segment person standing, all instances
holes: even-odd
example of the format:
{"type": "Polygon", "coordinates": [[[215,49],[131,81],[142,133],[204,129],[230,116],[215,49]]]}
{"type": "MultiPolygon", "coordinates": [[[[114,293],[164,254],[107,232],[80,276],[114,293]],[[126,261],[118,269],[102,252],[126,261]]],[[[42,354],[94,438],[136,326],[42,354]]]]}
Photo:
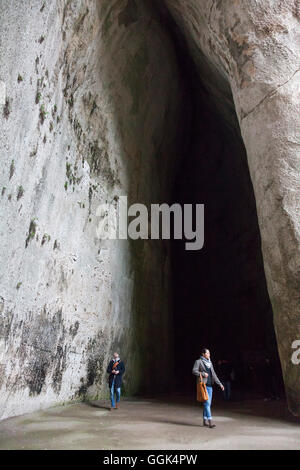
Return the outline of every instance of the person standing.
{"type": "Polygon", "coordinates": [[[280,400],[279,395],[278,384],[276,380],[277,374],[275,367],[274,361],[270,357],[266,356],[264,359],[262,369],[262,375],[264,391],[265,396],[264,401],[275,400],[280,400]]]}
{"type": "Polygon", "coordinates": [[[229,401],[231,397],[231,382],[233,375],[233,369],[231,363],[226,359],[222,359],[218,361],[218,368],[221,379],[223,384],[225,388],[223,392],[223,397],[225,401],[229,401]]]}
{"type": "Polygon", "coordinates": [[[216,425],[212,423],[211,407],[212,399],[213,388],[213,384],[216,383],[220,386],[221,390],[224,391],[224,386],[220,381],[214,370],[213,364],[210,359],[210,351],[206,348],[202,349],[200,358],[195,361],[192,371],[193,374],[197,376],[197,380],[200,375],[203,377],[203,381],[206,385],[207,392],[208,396],[208,400],[203,403],[204,407],[203,412],[203,426],[207,426],[211,428],[215,427],[216,425]]]}
{"type": "Polygon", "coordinates": [[[121,393],[122,377],[125,371],[125,366],[117,351],[113,354],[113,358],[110,362],[107,368],[107,373],[110,373],[108,381],[110,390],[110,394],[111,406],[110,410],[114,409],[118,409],[120,400],[121,393]],[[116,404],[115,401],[115,393],[116,395],[116,404]]]}

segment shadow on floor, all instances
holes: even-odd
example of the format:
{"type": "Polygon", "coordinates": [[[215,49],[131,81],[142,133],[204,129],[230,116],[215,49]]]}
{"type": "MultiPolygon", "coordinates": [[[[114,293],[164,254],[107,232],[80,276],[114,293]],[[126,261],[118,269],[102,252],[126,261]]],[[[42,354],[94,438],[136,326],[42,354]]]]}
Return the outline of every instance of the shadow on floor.
{"type": "MultiPolygon", "coordinates": [[[[213,400],[212,407],[219,413],[229,411],[235,413],[256,417],[267,418],[300,425],[300,417],[293,416],[288,409],[286,400],[283,398],[276,400],[264,401],[264,397],[258,394],[252,393],[248,393],[236,394],[232,400],[228,401],[224,401],[221,393],[218,389],[214,389],[213,400]]],[[[145,396],[142,398],[171,404],[179,404],[182,406],[194,406],[202,409],[202,405],[196,399],[195,393],[187,395],[179,393],[175,393],[171,395],[167,394],[162,394],[155,396],[145,396]]]]}

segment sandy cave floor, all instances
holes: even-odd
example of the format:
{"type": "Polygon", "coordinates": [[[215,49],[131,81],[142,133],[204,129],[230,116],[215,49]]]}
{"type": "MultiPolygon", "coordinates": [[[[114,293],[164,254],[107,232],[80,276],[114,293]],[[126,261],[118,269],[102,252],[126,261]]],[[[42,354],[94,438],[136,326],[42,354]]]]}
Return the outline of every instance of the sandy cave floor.
{"type": "Polygon", "coordinates": [[[166,397],[158,398],[121,398],[120,409],[109,411],[110,401],[105,400],[53,407],[48,409],[5,420],[0,423],[0,449],[76,449],[80,450],[91,449],[103,450],[124,449],[156,449],[160,450],[213,449],[300,449],[300,420],[290,415],[283,400],[265,402],[261,399],[225,403],[215,398],[212,410],[216,428],[210,429],[202,427],[202,406],[191,397],[175,396],[170,399],[166,397]]]}

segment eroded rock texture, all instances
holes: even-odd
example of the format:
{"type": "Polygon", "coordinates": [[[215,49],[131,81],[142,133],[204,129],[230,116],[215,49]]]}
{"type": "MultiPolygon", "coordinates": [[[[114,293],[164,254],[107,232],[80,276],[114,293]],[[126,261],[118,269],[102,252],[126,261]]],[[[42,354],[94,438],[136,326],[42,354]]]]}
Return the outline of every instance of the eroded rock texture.
{"type": "Polygon", "coordinates": [[[300,414],[300,367],[291,362],[292,342],[300,337],[300,306],[299,291],[300,253],[299,249],[300,235],[299,217],[300,185],[299,147],[300,33],[300,15],[299,2],[292,0],[283,1],[279,0],[249,1],[231,0],[227,1],[165,0],[166,5],[184,34],[201,76],[202,82],[230,126],[232,107],[231,92],[242,136],[246,149],[249,168],[255,195],[262,245],[263,259],[269,293],[273,308],[274,322],[289,407],[294,414],[300,414]]]}
{"type": "MultiPolygon", "coordinates": [[[[248,328],[252,333],[262,312],[270,312],[264,280],[265,273],[274,315],[274,321],[289,407],[294,414],[300,414],[300,367],[291,363],[291,342],[300,338],[299,255],[299,73],[300,62],[299,7],[297,1],[187,0],[31,0],[27,2],[3,0],[0,5],[0,22],[1,184],[0,398],[0,414],[3,418],[74,399],[107,395],[106,366],[113,350],[119,349],[127,364],[123,393],[139,393],[171,389],[177,370],[173,352],[189,344],[189,335],[198,335],[194,321],[197,315],[211,319],[217,310],[227,311],[221,298],[232,296],[230,320],[243,311],[244,339],[248,328]],[[171,201],[176,172],[187,155],[187,148],[193,152],[186,165],[195,182],[199,173],[199,186],[191,197],[208,205],[209,240],[220,253],[200,255],[186,272],[197,291],[197,281],[218,291],[213,300],[206,294],[200,308],[194,305],[184,344],[174,344],[172,306],[170,246],[166,240],[110,241],[97,239],[97,208],[100,203],[117,204],[119,195],[128,195],[128,202],[158,203],[171,201]],[[193,95],[184,70],[186,56],[195,62],[201,90],[193,95]],[[222,250],[222,236],[212,228],[215,224],[226,231],[224,250],[230,250],[227,257],[222,250]],[[258,224],[261,237],[263,261],[260,254],[258,224]],[[228,269],[211,263],[231,263],[228,269]],[[223,283],[221,291],[217,286],[220,275],[223,283]],[[261,301],[260,309],[248,320],[261,301]],[[253,224],[253,238],[247,224],[253,224]],[[191,119],[190,110],[199,108],[191,119]],[[191,278],[196,271],[200,279],[191,278]]],[[[219,320],[210,341],[217,342],[223,327],[219,320]]],[[[248,347],[256,347],[253,336],[248,347]]],[[[190,371],[190,358],[186,357],[186,366],[190,371]]],[[[184,306],[180,315],[189,315],[184,306]]]]}
{"type": "Polygon", "coordinates": [[[165,201],[169,190],[178,142],[176,137],[181,115],[181,88],[174,47],[149,2],[120,0],[32,1],[2,1],[0,7],[1,90],[6,87],[5,100],[1,107],[1,297],[0,338],[1,388],[0,413],[2,418],[73,399],[91,396],[107,396],[106,367],[113,351],[117,348],[125,359],[128,372],[124,379],[124,393],[137,393],[146,388],[165,388],[167,379],[163,371],[172,352],[171,341],[168,245],[159,243],[99,240],[95,232],[100,220],[95,211],[100,203],[116,204],[120,195],[127,195],[129,204],[136,202],[165,201]],[[157,343],[148,366],[148,374],[141,380],[140,375],[147,361],[148,345],[153,344],[155,331],[157,343]]]}

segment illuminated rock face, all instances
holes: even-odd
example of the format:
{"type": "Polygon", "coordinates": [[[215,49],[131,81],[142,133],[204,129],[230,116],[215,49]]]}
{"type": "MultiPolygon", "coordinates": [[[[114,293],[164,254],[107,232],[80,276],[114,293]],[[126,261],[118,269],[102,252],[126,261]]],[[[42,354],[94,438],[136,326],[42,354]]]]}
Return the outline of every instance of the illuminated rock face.
{"type": "Polygon", "coordinates": [[[264,266],[274,317],[274,322],[289,408],[292,413],[300,415],[300,367],[292,362],[292,343],[300,337],[300,249],[300,176],[299,143],[300,66],[299,3],[293,0],[283,1],[265,0],[261,2],[219,1],[200,2],[196,0],[165,0],[166,5],[189,44],[189,49],[198,66],[202,82],[219,108],[221,114],[230,122],[232,110],[230,96],[231,91],[238,121],[247,153],[247,158],[255,196],[261,237],[264,266]]]}
{"type": "Polygon", "coordinates": [[[100,203],[116,204],[120,195],[128,195],[128,202],[161,202],[166,200],[171,180],[173,162],[177,149],[177,129],[181,116],[181,91],[174,46],[147,2],[122,0],[42,1],[32,0],[28,2],[2,1],[0,6],[1,106],[1,255],[0,332],[1,396],[0,413],[2,418],[74,399],[97,396],[108,397],[106,366],[116,348],[126,362],[128,372],[124,379],[123,393],[136,393],[145,389],[164,388],[168,379],[163,369],[170,369],[171,341],[168,247],[158,241],[98,240],[96,232],[99,221],[96,211],[100,203]],[[155,347],[145,375],[145,364],[154,341],[155,347]],[[153,366],[159,361],[162,367],[154,373],[153,366]]]}
{"type": "MultiPolygon", "coordinates": [[[[260,2],[179,0],[56,0],[51,2],[2,0],[0,8],[0,94],[1,114],[0,149],[1,153],[0,192],[1,203],[0,352],[0,417],[4,418],[62,402],[99,396],[108,398],[106,367],[113,351],[118,350],[126,362],[123,392],[128,394],[170,390],[177,373],[173,352],[181,343],[174,345],[170,245],[166,240],[99,240],[97,207],[104,203],[116,205],[120,195],[127,195],[129,204],[139,202],[146,204],[169,202],[177,169],[187,147],[188,128],[192,106],[189,85],[183,75],[185,54],[195,62],[202,92],[208,104],[207,128],[214,140],[215,113],[228,131],[226,141],[237,139],[226,151],[226,155],[243,153],[241,136],[248,156],[241,167],[233,157],[236,177],[227,177],[248,206],[250,224],[257,222],[250,180],[246,174],[247,162],[254,191],[262,246],[263,263],[274,314],[274,322],[289,407],[294,414],[300,414],[300,367],[291,362],[293,340],[300,339],[299,166],[299,14],[296,1],[265,0],[260,2]]],[[[218,176],[218,158],[199,163],[203,192],[197,195],[210,205],[208,178],[226,190],[222,173],[218,176]]],[[[241,248],[232,248],[232,253],[246,253],[248,245],[238,237],[248,219],[241,206],[236,232],[241,248]]],[[[243,282],[262,277],[262,263],[255,269],[257,247],[243,282]]],[[[205,125],[193,144],[195,152],[206,152],[205,125]]],[[[209,312],[212,299],[204,294],[198,301],[209,312]]],[[[189,325],[185,339],[186,345],[195,331],[189,325]]],[[[222,147],[214,141],[215,155],[222,155],[222,147]]],[[[244,306],[258,307],[259,300],[251,303],[245,297],[244,306]]],[[[201,93],[193,105],[201,107],[201,93]]],[[[241,285],[235,272],[236,292],[241,285]]],[[[261,283],[262,299],[268,297],[261,283]]],[[[232,203],[237,198],[229,196],[226,200],[232,203]]],[[[211,257],[207,266],[218,259],[211,257]]],[[[183,308],[181,316],[189,313],[183,308]]],[[[202,272],[203,283],[207,276],[202,272]]]]}

